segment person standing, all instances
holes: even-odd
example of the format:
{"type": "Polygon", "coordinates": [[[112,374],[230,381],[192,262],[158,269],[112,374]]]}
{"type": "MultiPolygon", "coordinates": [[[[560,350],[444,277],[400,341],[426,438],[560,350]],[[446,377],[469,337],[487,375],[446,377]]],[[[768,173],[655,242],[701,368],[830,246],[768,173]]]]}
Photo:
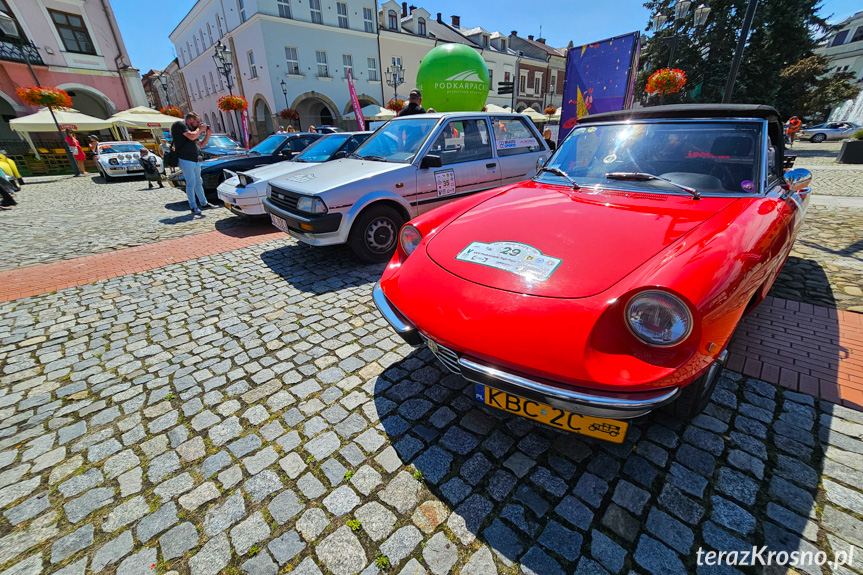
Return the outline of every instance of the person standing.
{"type": "Polygon", "coordinates": [[[161,177],[161,175],[157,167],[155,156],[150,154],[148,150],[143,146],[139,151],[139,163],[144,170],[145,177],[148,182],[148,189],[153,189],[153,181],[158,182],[159,188],[164,188],[161,177]]]}
{"type": "Polygon", "coordinates": [[[185,115],[185,120],[179,120],[172,125],[171,132],[174,148],[177,154],[179,167],[183,174],[186,184],[186,190],[188,202],[193,215],[201,214],[201,208],[214,208],[217,207],[207,202],[203,187],[198,149],[207,145],[211,132],[211,128],[202,122],[197,113],[190,112],[185,115]],[[199,139],[201,135],[205,135],[203,139],[199,139]]]}
{"type": "Polygon", "coordinates": [[[85,169],[84,165],[84,161],[86,157],[83,150],[73,132],[72,129],[66,129],[66,135],[65,140],[75,159],[78,165],[80,175],[88,175],[88,173],[85,169]]]}
{"type": "Polygon", "coordinates": [[[281,126],[281,124],[276,132],[277,135],[282,135],[287,133],[285,130],[284,126],[281,126]]]}
{"type": "Polygon", "coordinates": [[[308,128],[308,133],[317,133],[317,130],[315,126],[314,125],[310,125],[308,128]]]}
{"type": "Polygon", "coordinates": [[[88,146],[91,151],[94,161],[98,153],[98,145],[99,141],[97,136],[91,134],[88,138],[88,146]]]}
{"type": "Polygon", "coordinates": [[[421,91],[414,89],[409,94],[408,104],[398,115],[399,117],[420,114],[425,114],[426,110],[421,106],[422,100],[421,91]]]}
{"type": "Polygon", "coordinates": [[[546,128],[543,133],[543,137],[546,143],[551,151],[556,151],[556,144],[552,138],[552,132],[550,129],[546,128]]]}
{"type": "Polygon", "coordinates": [[[793,146],[798,132],[800,131],[802,125],[802,121],[796,116],[792,116],[787,123],[786,132],[788,136],[790,145],[793,146]]]}

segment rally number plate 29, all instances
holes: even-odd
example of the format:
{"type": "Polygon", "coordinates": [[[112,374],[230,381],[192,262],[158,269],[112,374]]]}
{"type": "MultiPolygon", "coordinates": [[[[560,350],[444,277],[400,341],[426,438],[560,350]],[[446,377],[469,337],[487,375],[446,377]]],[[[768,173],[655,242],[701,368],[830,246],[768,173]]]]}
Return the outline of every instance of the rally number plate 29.
{"type": "Polygon", "coordinates": [[[573,413],[554,407],[517,396],[480,384],[476,384],[475,391],[476,400],[489,406],[560,429],[615,443],[622,443],[625,437],[628,426],[627,422],[581,415],[573,413]]]}

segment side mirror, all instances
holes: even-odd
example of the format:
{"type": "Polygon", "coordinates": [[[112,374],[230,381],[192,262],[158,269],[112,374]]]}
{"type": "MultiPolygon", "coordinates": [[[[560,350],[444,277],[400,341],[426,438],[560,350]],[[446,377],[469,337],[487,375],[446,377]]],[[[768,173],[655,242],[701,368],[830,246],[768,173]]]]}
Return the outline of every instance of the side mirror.
{"type": "Polygon", "coordinates": [[[333,160],[340,159],[347,157],[347,152],[343,150],[342,150],[335,153],[332,158],[333,160]]]}
{"type": "Polygon", "coordinates": [[[537,173],[538,173],[543,166],[545,162],[545,158],[544,156],[540,156],[537,160],[535,169],[537,173]]]}
{"type": "Polygon", "coordinates": [[[799,168],[787,171],[784,176],[787,188],[790,192],[798,192],[809,187],[813,176],[809,170],[799,168]]]}
{"type": "Polygon", "coordinates": [[[442,162],[440,156],[431,154],[427,154],[422,160],[420,166],[421,169],[438,168],[442,167],[442,162]]]}

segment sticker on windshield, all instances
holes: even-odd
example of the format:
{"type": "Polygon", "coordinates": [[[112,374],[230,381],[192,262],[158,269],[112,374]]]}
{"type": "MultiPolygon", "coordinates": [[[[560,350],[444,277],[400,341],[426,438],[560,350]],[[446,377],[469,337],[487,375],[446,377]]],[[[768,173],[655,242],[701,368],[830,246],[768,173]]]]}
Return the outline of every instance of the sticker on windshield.
{"type": "Polygon", "coordinates": [[[299,174],[286,179],[290,181],[298,182],[300,183],[309,181],[315,178],[314,174],[308,173],[310,174],[299,174]]]}
{"type": "Polygon", "coordinates": [[[483,265],[516,274],[532,281],[544,281],[548,279],[563,260],[542,254],[538,249],[524,243],[502,241],[490,243],[473,242],[469,245],[456,256],[457,260],[483,265]]]}
{"type": "Polygon", "coordinates": [[[451,168],[450,170],[438,171],[434,172],[437,192],[437,196],[440,197],[455,194],[456,190],[454,172],[451,168]]]}
{"type": "Polygon", "coordinates": [[[498,139],[496,144],[498,150],[514,149],[524,147],[528,147],[536,145],[536,140],[533,138],[519,138],[515,139],[498,139]]]}

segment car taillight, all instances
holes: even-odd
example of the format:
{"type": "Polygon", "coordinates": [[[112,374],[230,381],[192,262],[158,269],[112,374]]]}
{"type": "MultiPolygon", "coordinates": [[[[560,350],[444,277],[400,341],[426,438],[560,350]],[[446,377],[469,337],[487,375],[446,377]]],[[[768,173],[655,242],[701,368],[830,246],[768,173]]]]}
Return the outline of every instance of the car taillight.
{"type": "Polygon", "coordinates": [[[693,323],[692,315],[687,305],[679,298],[668,292],[655,290],[649,290],[637,294],[628,303],[625,309],[624,318],[628,328],[638,339],[649,345],[659,347],[669,347],[680,343],[686,339],[692,331],[693,323]]]}
{"type": "Polygon", "coordinates": [[[418,230],[412,224],[407,224],[401,229],[399,239],[401,247],[407,256],[410,256],[416,249],[422,240],[422,236],[418,230]]]}

